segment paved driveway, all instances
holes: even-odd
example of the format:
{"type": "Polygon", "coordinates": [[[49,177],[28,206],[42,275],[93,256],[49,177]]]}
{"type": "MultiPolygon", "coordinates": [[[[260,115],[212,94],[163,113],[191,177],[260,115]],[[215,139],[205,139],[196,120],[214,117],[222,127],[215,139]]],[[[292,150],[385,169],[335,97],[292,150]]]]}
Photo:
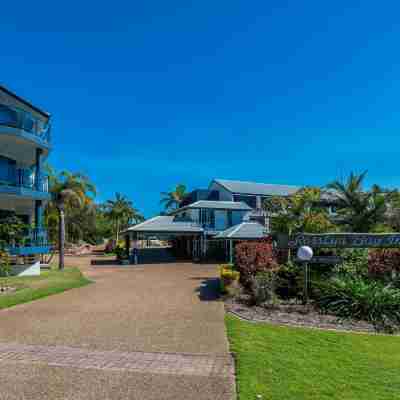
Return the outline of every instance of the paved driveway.
{"type": "Polygon", "coordinates": [[[186,263],[151,265],[124,268],[101,266],[89,267],[89,257],[68,259],[70,265],[79,263],[84,272],[96,282],[91,285],[6,310],[0,311],[0,399],[169,399],[233,399],[233,367],[225,334],[223,305],[215,299],[215,289],[217,270],[215,266],[186,263]]]}

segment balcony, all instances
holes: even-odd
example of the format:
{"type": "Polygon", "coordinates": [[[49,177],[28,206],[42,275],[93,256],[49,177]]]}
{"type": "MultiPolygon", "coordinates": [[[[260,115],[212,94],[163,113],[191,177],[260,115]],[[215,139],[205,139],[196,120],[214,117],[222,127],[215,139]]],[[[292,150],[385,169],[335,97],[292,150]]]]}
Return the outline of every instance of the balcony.
{"type": "Polygon", "coordinates": [[[47,157],[51,149],[51,131],[50,124],[44,120],[35,117],[29,113],[23,110],[0,104],[0,155],[9,159],[15,160],[22,165],[34,165],[37,161],[38,148],[41,152],[42,160],[47,157]]]}
{"type": "Polygon", "coordinates": [[[21,256],[26,256],[38,254],[45,254],[50,252],[51,247],[48,241],[47,229],[39,228],[30,229],[24,237],[16,243],[5,245],[7,251],[10,255],[21,256]]]}
{"type": "Polygon", "coordinates": [[[0,174],[0,193],[5,194],[27,197],[46,200],[50,199],[48,180],[47,176],[43,174],[39,177],[29,169],[16,169],[6,180],[2,180],[0,174]]]}

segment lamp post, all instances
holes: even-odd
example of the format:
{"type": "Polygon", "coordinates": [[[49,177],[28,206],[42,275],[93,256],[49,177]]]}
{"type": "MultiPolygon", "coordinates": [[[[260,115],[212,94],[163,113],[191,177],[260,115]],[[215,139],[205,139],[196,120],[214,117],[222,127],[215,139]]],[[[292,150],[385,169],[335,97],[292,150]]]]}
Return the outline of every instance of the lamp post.
{"type": "Polygon", "coordinates": [[[305,262],[304,269],[304,291],[303,304],[307,304],[309,299],[308,293],[309,289],[309,270],[308,261],[312,260],[313,255],[313,251],[311,247],[307,246],[303,246],[298,249],[297,254],[297,258],[302,261],[305,262]]]}

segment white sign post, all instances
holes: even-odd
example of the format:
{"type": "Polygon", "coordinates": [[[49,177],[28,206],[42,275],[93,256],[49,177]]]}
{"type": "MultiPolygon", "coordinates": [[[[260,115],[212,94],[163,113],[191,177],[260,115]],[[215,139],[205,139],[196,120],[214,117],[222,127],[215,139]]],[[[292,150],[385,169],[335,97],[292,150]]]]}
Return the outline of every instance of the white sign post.
{"type": "Polygon", "coordinates": [[[307,246],[303,246],[298,249],[297,254],[297,258],[300,260],[305,262],[304,269],[304,294],[303,303],[306,304],[308,303],[309,295],[308,297],[309,283],[309,272],[308,261],[312,260],[313,255],[313,251],[311,247],[307,246]]]}

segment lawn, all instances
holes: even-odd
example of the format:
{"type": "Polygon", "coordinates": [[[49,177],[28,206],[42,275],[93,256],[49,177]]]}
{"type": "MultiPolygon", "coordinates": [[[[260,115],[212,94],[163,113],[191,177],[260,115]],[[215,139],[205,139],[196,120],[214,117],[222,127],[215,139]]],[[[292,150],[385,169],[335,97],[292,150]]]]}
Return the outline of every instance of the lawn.
{"type": "Polygon", "coordinates": [[[0,309],[10,307],[19,304],[28,302],[54,294],[62,292],[69,289],[76,288],[86,285],[91,282],[84,277],[78,268],[66,268],[65,270],[59,271],[55,269],[48,271],[43,271],[40,276],[34,277],[16,277],[0,278],[0,288],[3,286],[9,286],[17,289],[16,291],[4,294],[0,294],[0,309]]]}
{"type": "Polygon", "coordinates": [[[400,337],[342,333],[309,329],[283,327],[245,322],[228,315],[226,321],[231,350],[235,354],[239,400],[267,399],[278,400],[299,400],[303,399],[334,400],[389,400],[400,398],[400,337]]]}

